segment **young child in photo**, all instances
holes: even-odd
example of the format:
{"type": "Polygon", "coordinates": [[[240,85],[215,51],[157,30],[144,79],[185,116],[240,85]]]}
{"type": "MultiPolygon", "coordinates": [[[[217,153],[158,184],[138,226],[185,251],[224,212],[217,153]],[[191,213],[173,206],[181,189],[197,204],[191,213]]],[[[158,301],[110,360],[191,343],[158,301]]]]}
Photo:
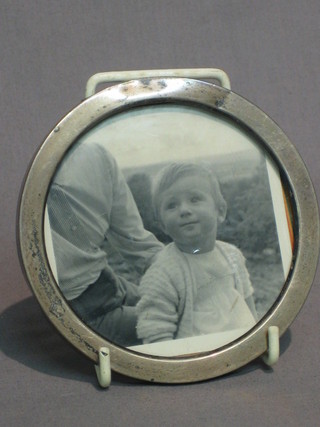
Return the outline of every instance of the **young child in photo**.
{"type": "Polygon", "coordinates": [[[242,253],[233,245],[216,240],[218,226],[225,220],[227,206],[217,180],[206,167],[198,164],[174,164],[164,167],[156,181],[153,193],[153,201],[155,216],[164,232],[172,238],[173,242],[167,245],[159,254],[156,260],[143,276],[139,288],[141,298],[137,306],[138,318],[136,335],[146,343],[169,340],[245,328],[249,330],[256,322],[256,313],[252,295],[253,291],[242,253]]]}

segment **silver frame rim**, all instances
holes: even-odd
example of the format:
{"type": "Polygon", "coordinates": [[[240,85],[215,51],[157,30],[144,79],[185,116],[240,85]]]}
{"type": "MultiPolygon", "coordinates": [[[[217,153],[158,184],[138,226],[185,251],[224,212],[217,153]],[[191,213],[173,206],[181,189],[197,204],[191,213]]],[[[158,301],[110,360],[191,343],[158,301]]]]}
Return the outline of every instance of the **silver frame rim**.
{"type": "Polygon", "coordinates": [[[164,383],[188,383],[216,377],[232,371],[250,362],[267,351],[267,331],[270,326],[279,326],[280,336],[285,332],[300,310],[310,290],[317,266],[319,249],[319,218],[317,201],[309,175],[298,153],[281,129],[263,112],[248,101],[231,91],[212,84],[186,78],[153,78],[136,80],[110,87],[85,100],[64,117],[48,136],[34,158],[25,182],[21,197],[19,213],[19,248],[23,267],[28,281],[45,314],[62,335],[73,345],[90,359],[97,364],[99,348],[106,347],[110,348],[111,368],[119,373],[139,379],[164,383]],[[254,328],[234,342],[216,350],[191,356],[170,358],[156,357],[134,352],[117,346],[98,335],[81,322],[68,305],[52,275],[46,253],[44,238],[44,212],[47,194],[53,175],[68,149],[74,144],[81,134],[108,117],[137,106],[155,105],[160,103],[189,104],[219,112],[255,134],[264,148],[276,162],[289,188],[295,215],[295,248],[293,265],[283,290],[272,308],[254,328]]]}

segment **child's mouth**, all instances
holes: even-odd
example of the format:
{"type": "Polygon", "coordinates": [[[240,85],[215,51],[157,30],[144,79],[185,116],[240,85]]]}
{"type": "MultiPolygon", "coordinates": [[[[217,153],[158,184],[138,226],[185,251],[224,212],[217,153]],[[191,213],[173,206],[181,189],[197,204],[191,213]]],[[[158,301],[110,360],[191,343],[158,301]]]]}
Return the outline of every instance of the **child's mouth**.
{"type": "Polygon", "coordinates": [[[189,221],[191,222],[184,223],[180,225],[181,228],[194,226],[195,225],[199,223],[196,221],[189,221]]]}

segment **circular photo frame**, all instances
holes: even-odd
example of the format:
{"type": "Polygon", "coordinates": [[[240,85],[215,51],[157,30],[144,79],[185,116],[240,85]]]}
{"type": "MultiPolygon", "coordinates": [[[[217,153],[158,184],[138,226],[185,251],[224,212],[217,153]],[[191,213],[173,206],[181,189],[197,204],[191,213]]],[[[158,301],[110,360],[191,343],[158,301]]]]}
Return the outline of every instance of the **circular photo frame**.
{"type": "Polygon", "coordinates": [[[268,329],[274,325],[283,334],[297,315],[306,298],[314,277],[319,254],[319,224],[317,203],[311,181],[301,158],[282,130],[261,110],[232,91],[213,84],[187,78],[140,78],[110,87],[85,100],[64,117],[47,137],[34,159],[27,176],[21,197],[19,217],[19,244],[22,262],[31,288],[48,318],[67,340],[96,364],[100,349],[107,347],[110,352],[111,369],[134,378],[165,383],[187,383],[220,376],[241,367],[268,351],[268,329]]]}

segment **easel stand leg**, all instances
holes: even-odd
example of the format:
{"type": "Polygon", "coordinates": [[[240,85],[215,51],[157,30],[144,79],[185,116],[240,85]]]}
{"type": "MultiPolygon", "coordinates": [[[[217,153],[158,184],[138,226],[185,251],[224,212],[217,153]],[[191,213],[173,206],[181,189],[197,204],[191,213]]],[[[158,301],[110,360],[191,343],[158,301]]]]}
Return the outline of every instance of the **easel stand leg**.
{"type": "Polygon", "coordinates": [[[108,348],[106,347],[102,347],[99,351],[99,364],[95,366],[96,373],[99,384],[102,388],[107,388],[110,386],[111,382],[111,377],[110,356],[110,352],[108,348]]]}
{"type": "Polygon", "coordinates": [[[268,328],[268,349],[266,353],[262,356],[264,363],[269,366],[272,366],[278,361],[279,357],[279,328],[276,326],[272,326],[268,328]]]}

